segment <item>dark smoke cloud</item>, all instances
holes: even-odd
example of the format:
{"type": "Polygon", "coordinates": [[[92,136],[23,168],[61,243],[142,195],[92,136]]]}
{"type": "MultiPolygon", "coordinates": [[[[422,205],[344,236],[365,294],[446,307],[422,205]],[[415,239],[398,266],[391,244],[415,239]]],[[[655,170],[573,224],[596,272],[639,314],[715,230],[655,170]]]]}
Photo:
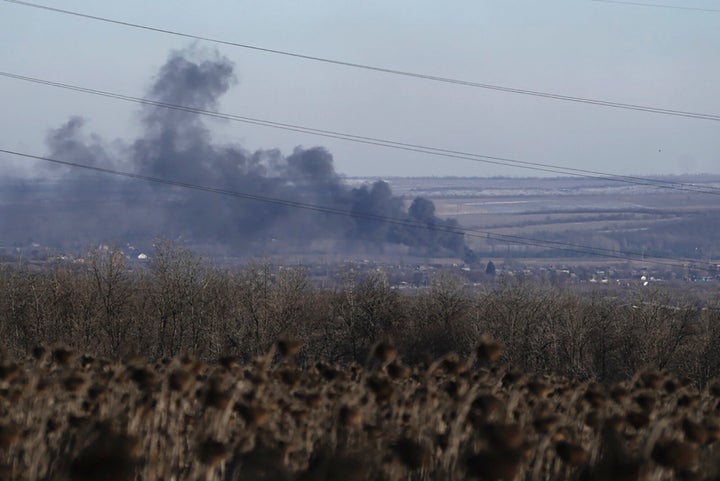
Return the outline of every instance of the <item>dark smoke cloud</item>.
{"type": "MultiPolygon", "coordinates": [[[[248,151],[237,145],[217,145],[200,115],[145,105],[140,113],[143,135],[131,143],[119,141],[107,142],[94,135],[85,135],[83,118],[74,117],[47,135],[47,144],[50,157],[93,165],[129,170],[156,177],[341,209],[360,214],[372,214],[412,221],[428,227],[421,229],[358,218],[338,216],[243,200],[207,193],[144,183],[59,167],[47,167],[58,180],[41,188],[19,184],[4,190],[0,202],[0,210],[7,219],[0,241],[6,243],[32,240],[44,243],[66,244],[70,241],[85,242],[146,242],[158,236],[182,238],[191,243],[224,245],[260,253],[272,241],[283,248],[300,249],[315,241],[331,241],[345,248],[381,249],[388,244],[405,245],[414,254],[466,256],[473,254],[466,247],[462,236],[445,232],[444,228],[459,228],[455,221],[436,218],[434,204],[429,200],[417,197],[406,211],[402,199],[394,196],[388,184],[381,181],[357,188],[349,188],[335,170],[331,153],[321,147],[297,148],[286,157],[277,150],[248,151]]],[[[233,63],[216,53],[197,60],[199,52],[190,50],[172,52],[158,73],[147,97],[153,100],[207,110],[216,109],[220,97],[236,83],[233,63]]]]}

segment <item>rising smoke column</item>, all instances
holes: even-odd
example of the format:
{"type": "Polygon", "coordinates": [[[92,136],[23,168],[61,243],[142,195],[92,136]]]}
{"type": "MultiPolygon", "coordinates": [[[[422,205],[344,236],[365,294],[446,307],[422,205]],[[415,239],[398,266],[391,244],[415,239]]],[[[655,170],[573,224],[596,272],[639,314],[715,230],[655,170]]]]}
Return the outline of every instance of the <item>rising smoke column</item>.
{"type": "MultiPolygon", "coordinates": [[[[378,249],[389,243],[407,245],[414,254],[465,256],[468,252],[462,235],[447,233],[443,229],[458,229],[457,221],[436,218],[433,202],[417,197],[406,212],[402,199],[394,196],[388,184],[380,180],[369,186],[349,188],[335,170],[332,154],[322,147],[297,148],[287,157],[276,149],[250,152],[238,145],[217,145],[200,115],[145,104],[140,111],[143,135],[130,143],[117,140],[109,144],[97,136],[84,134],[84,121],[77,116],[48,134],[47,142],[51,157],[94,165],[129,170],[160,178],[345,210],[358,214],[370,214],[399,219],[427,227],[423,229],[359,218],[331,215],[184,189],[98,176],[65,169],[63,180],[55,186],[55,194],[70,206],[57,213],[64,228],[56,228],[55,238],[82,233],[89,238],[127,240],[137,236],[181,236],[189,242],[206,242],[243,248],[259,248],[272,238],[302,248],[311,240],[326,239],[378,249]],[[307,238],[297,239],[301,231],[307,238]]],[[[147,96],[151,100],[205,110],[217,110],[219,98],[236,84],[233,63],[216,53],[200,52],[193,48],[172,52],[156,76],[147,96]]]]}

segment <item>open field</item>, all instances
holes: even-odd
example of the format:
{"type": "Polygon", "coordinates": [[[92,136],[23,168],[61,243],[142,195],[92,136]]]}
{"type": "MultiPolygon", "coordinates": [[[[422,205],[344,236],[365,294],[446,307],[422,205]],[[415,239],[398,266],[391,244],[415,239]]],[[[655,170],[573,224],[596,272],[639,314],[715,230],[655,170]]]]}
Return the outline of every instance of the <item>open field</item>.
{"type": "MultiPolygon", "coordinates": [[[[568,281],[572,283],[603,282],[624,285],[640,282],[642,277],[677,283],[720,282],[720,206],[716,195],[626,184],[601,179],[555,178],[540,179],[486,178],[389,178],[395,200],[407,208],[417,195],[432,200],[431,215],[454,222],[466,231],[465,244],[475,252],[472,256],[460,255],[462,249],[449,250],[412,247],[414,238],[394,238],[396,242],[384,242],[382,231],[375,237],[344,227],[334,231],[336,235],[319,235],[300,241],[295,232],[307,232],[310,218],[292,217],[299,223],[290,236],[270,230],[252,240],[254,229],[236,231],[237,238],[228,237],[225,223],[207,238],[179,235],[169,237],[222,265],[236,266],[251,262],[259,254],[277,264],[310,266],[315,281],[328,287],[336,274],[352,264],[360,265],[360,269],[384,269],[395,287],[427,285],[427,278],[422,271],[430,269],[450,269],[464,275],[471,284],[489,280],[484,271],[491,260],[498,274],[521,275],[554,283],[568,281]]],[[[119,247],[129,261],[152,252],[157,236],[152,229],[164,226],[160,218],[153,218],[158,199],[133,184],[126,193],[112,183],[104,190],[102,216],[87,215],[85,208],[103,184],[90,183],[73,196],[52,198],[53,185],[39,182],[30,186],[8,183],[6,188],[17,190],[14,203],[0,204],[0,217],[10,219],[12,228],[2,231],[4,243],[0,242],[0,263],[30,262],[40,267],[49,261],[83,262],[89,249],[98,244],[119,247]],[[15,215],[19,207],[38,204],[32,215],[15,215]],[[70,233],[64,231],[67,225],[75,226],[70,233]]],[[[681,187],[720,193],[720,176],[674,177],[664,180],[683,183],[681,187]]],[[[360,189],[378,179],[370,178],[344,179],[349,189],[360,189]]],[[[423,240],[421,229],[410,229],[427,247],[439,241],[431,235],[423,240]]],[[[164,202],[179,202],[179,192],[160,199],[164,202]]]]}
{"type": "MultiPolygon", "coordinates": [[[[501,260],[505,258],[532,260],[546,257],[576,259],[587,255],[541,245],[522,245],[503,239],[488,239],[487,236],[519,236],[527,239],[566,243],[609,250],[616,253],[635,252],[645,255],[688,259],[706,263],[720,263],[720,203],[718,199],[720,177],[674,177],[666,179],[665,189],[596,179],[570,178],[386,178],[394,194],[403,199],[407,208],[415,197],[422,196],[434,201],[434,215],[455,220],[468,232],[467,243],[483,259],[501,260]],[[704,189],[711,194],[691,192],[679,189],[704,189]]],[[[150,249],[157,234],[150,234],[152,227],[162,226],[164,222],[151,207],[158,205],[158,198],[135,185],[121,187],[111,183],[91,183],[76,192],[55,193],[55,184],[38,182],[29,186],[9,183],[3,187],[13,200],[0,205],[0,216],[7,219],[12,228],[4,232],[0,249],[10,252],[16,244],[27,250],[30,244],[59,249],[62,253],[75,253],[99,242],[129,244],[145,250],[150,249]],[[86,206],[97,206],[98,191],[102,191],[102,216],[90,215],[86,206]],[[16,215],[17,210],[34,206],[32,215],[16,215]],[[64,232],[58,225],[76,226],[71,233],[64,232]],[[112,223],[105,222],[109,218],[118,219],[112,223]]],[[[226,230],[238,227],[228,224],[207,239],[180,236],[194,249],[215,258],[233,257],[260,252],[269,256],[284,256],[290,260],[317,262],[341,262],[348,253],[391,262],[395,259],[420,262],[433,255],[419,255],[414,261],[406,244],[358,242],[355,235],[343,240],[321,236],[295,246],[296,236],[275,238],[271,231],[240,249],[237,245],[247,232],[230,242],[226,230]]],[[[350,189],[372,184],[373,178],[344,179],[350,189]]],[[[181,198],[176,191],[161,196],[161,201],[173,205],[181,198]]],[[[215,208],[231,208],[223,203],[215,208]]]]}
{"type": "MultiPolygon", "coordinates": [[[[720,203],[717,195],[678,190],[676,184],[667,184],[671,189],[621,183],[602,179],[554,178],[543,179],[481,178],[388,178],[394,192],[409,199],[422,194],[435,202],[437,216],[455,218],[463,228],[493,234],[516,235],[528,238],[574,243],[588,246],[640,252],[669,257],[684,257],[705,261],[720,260],[720,248],[715,240],[719,234],[713,226],[720,225],[720,203]]],[[[510,254],[520,258],[544,257],[548,248],[510,246],[502,242],[487,242],[481,238],[470,237],[467,242],[484,256],[491,257],[510,254]]],[[[720,186],[720,176],[689,177],[663,179],[672,182],[694,185],[679,188],[703,189],[715,193],[720,186]]],[[[560,257],[561,252],[555,251],[555,257],[560,257]]]]}

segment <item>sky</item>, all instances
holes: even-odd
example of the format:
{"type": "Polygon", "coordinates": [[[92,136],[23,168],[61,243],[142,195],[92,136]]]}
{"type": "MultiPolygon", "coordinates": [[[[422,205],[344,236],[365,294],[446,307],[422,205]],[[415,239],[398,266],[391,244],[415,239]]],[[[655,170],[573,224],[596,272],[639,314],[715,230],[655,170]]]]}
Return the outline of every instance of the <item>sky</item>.
{"type": "MultiPolygon", "coordinates": [[[[44,11],[0,0],[0,71],[139,97],[144,96],[171,52],[194,46],[199,55],[217,52],[234,63],[236,83],[220,101],[220,112],[413,144],[623,175],[720,173],[720,122],[579,104],[360,70],[151,32],[44,11]]],[[[45,4],[89,14],[272,49],[501,86],[716,115],[720,113],[720,13],[637,6],[582,0],[458,0],[451,2],[411,0],[349,2],[334,0],[219,0],[208,2],[181,0],[101,2],[87,0],[41,1],[45,4]]],[[[38,155],[47,154],[46,136],[73,116],[84,117],[87,130],[108,142],[138,137],[138,105],[0,77],[0,148],[38,155]]],[[[325,146],[333,154],[336,171],[346,176],[539,176],[542,172],[402,151],[221,120],[207,120],[216,141],[252,150],[277,148],[288,155],[297,146],[325,146]]],[[[0,154],[0,175],[36,175],[35,162],[0,154]]],[[[663,0],[663,4],[718,9],[716,0],[663,0]]]]}

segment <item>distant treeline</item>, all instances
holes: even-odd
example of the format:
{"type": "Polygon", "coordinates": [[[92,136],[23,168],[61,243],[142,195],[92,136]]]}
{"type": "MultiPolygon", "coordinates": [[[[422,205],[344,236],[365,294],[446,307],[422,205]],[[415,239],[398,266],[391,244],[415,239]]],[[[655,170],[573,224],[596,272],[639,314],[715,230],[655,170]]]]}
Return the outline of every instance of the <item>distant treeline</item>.
{"type": "Polygon", "coordinates": [[[476,255],[480,257],[495,257],[500,253],[507,258],[522,258],[585,257],[587,250],[598,249],[608,249],[620,255],[629,252],[642,253],[647,256],[694,259],[703,262],[720,259],[720,244],[716,241],[720,236],[720,214],[715,212],[688,214],[687,218],[675,218],[639,219],[633,224],[629,223],[634,214],[613,214],[593,216],[578,216],[571,218],[532,220],[494,225],[488,228],[538,226],[538,230],[528,235],[533,238],[542,239],[546,241],[573,244],[585,247],[576,252],[566,249],[532,245],[513,245],[501,240],[486,240],[484,244],[474,245],[476,255]],[[562,228],[563,223],[578,224],[600,221],[618,220],[617,226],[598,231],[586,229],[562,228]]]}
{"type": "Polygon", "coordinates": [[[614,230],[596,233],[566,231],[558,232],[543,232],[541,238],[552,240],[557,239],[568,242],[591,246],[600,245],[605,248],[611,248],[621,251],[643,252],[648,256],[681,257],[703,261],[720,258],[720,245],[716,242],[720,235],[720,214],[716,212],[690,214],[686,217],[648,222],[639,220],[635,229],[626,223],[614,230]]]}
{"type": "Polygon", "coordinates": [[[485,334],[505,343],[505,362],[527,371],[561,374],[577,379],[607,382],[628,378],[647,366],[667,370],[702,384],[720,375],[720,310],[653,288],[611,297],[608,290],[584,293],[524,282],[499,280],[481,288],[468,288],[462,280],[450,274],[437,274],[427,289],[407,294],[392,288],[382,272],[359,274],[348,269],[332,290],[314,286],[302,268],[279,268],[258,262],[235,270],[212,266],[186,249],[166,242],[158,245],[147,267],[131,268],[122,253],[110,249],[93,251],[83,264],[51,266],[40,270],[27,267],[0,268],[0,345],[10,356],[25,356],[38,344],[61,344],[102,357],[121,359],[140,357],[155,360],[190,352],[208,361],[230,354],[247,360],[267,350],[280,336],[291,336],[305,343],[300,363],[321,360],[344,363],[364,363],[373,345],[380,340],[392,340],[407,363],[422,363],[451,351],[467,356],[485,334]]]}

